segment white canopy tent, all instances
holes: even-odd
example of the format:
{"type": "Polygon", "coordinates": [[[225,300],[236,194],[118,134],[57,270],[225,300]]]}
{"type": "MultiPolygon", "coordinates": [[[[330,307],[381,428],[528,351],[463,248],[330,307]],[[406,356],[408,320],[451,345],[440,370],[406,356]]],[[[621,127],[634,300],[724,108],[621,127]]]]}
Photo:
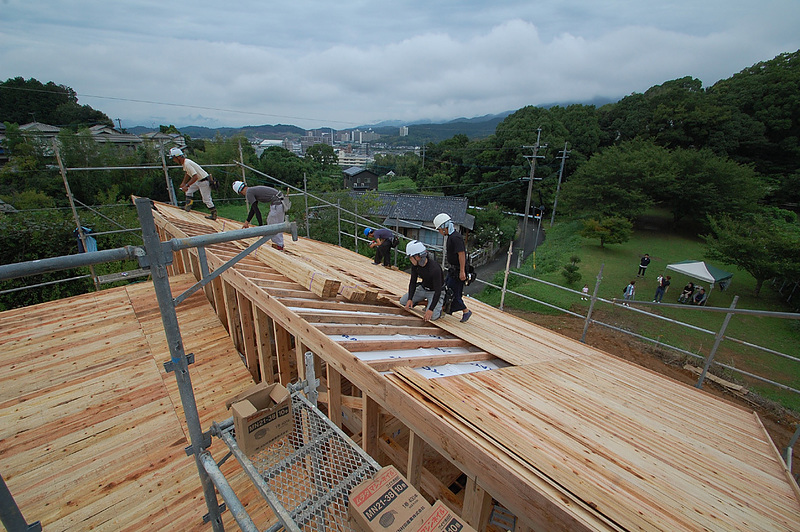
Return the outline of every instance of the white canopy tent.
{"type": "Polygon", "coordinates": [[[719,283],[721,289],[726,289],[733,274],[710,265],[703,261],[691,260],[687,260],[672,264],[666,266],[666,270],[669,270],[681,273],[695,279],[701,280],[709,284],[708,297],[713,289],[715,283],[719,283]]]}

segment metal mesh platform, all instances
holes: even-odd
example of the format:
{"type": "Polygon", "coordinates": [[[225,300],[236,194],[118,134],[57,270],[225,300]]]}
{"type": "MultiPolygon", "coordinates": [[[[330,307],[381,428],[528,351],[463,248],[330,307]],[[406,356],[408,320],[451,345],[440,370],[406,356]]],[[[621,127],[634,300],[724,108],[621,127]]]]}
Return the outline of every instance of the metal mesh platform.
{"type": "Polygon", "coordinates": [[[353,487],[375,474],[380,466],[350,439],[299,392],[295,391],[292,395],[294,426],[291,433],[250,458],[244,457],[235,442],[232,425],[223,429],[220,436],[260,490],[281,522],[269,530],[277,530],[284,528],[288,530],[319,531],[325,530],[352,531],[348,521],[348,496],[353,487]]]}

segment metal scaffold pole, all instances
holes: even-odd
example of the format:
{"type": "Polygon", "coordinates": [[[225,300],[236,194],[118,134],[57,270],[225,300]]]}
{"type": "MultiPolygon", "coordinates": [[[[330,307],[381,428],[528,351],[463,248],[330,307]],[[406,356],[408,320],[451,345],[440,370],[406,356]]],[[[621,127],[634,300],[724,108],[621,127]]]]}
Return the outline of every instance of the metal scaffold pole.
{"type": "Polygon", "coordinates": [[[202,454],[206,448],[210,446],[210,436],[203,433],[190,377],[187,358],[182,340],[166,267],[171,261],[161,243],[157,233],[152,213],[150,200],[146,198],[137,198],[135,202],[142,229],[142,234],[153,282],[171,357],[166,370],[174,372],[177,382],[190,436],[190,446],[186,449],[187,455],[194,456],[209,513],[207,517],[215,532],[224,530],[214,485],[202,463],[202,454]]]}

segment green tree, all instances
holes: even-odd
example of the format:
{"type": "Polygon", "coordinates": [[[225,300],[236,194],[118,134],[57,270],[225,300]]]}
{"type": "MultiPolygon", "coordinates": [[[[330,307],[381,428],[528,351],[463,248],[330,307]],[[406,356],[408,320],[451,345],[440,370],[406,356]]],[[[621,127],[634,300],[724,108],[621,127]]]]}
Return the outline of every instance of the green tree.
{"type": "Polygon", "coordinates": [[[601,248],[605,248],[605,244],[614,244],[627,242],[633,234],[633,225],[629,220],[619,217],[609,217],[601,220],[591,219],[584,221],[584,225],[580,232],[581,236],[592,239],[599,239],[601,248]]]}
{"type": "Polygon", "coordinates": [[[0,117],[11,123],[24,124],[35,121],[61,127],[68,127],[75,131],[81,127],[87,127],[98,124],[113,126],[113,123],[107,115],[88,106],[79,106],[76,92],[68,86],[58,85],[51,81],[44,84],[33,78],[26,80],[21,77],[11,78],[0,84],[0,117]]]}
{"type": "Polygon", "coordinates": [[[306,149],[305,155],[309,158],[324,171],[338,164],[338,157],[335,153],[332,146],[319,143],[321,144],[316,144],[306,149]]]}
{"type": "Polygon", "coordinates": [[[564,186],[562,197],[565,205],[566,211],[600,219],[611,217],[620,217],[633,221],[654,203],[653,197],[665,188],[672,191],[676,177],[676,172],[670,161],[670,152],[649,141],[634,140],[608,149],[594,156],[577,170],[575,174],[564,186]]]}
{"type": "Polygon", "coordinates": [[[705,254],[706,258],[733,265],[751,274],[756,279],[755,296],[759,295],[764,281],[796,271],[797,257],[800,257],[800,226],[794,213],[774,209],[745,214],[741,217],[735,218],[726,215],[710,218],[711,233],[704,236],[707,246],[705,254]]]}
{"type": "Polygon", "coordinates": [[[474,243],[475,247],[483,247],[490,243],[494,243],[496,248],[502,248],[506,246],[514,239],[518,225],[515,217],[504,214],[503,210],[499,204],[495,203],[490,204],[478,210],[473,210],[475,218],[475,229],[473,233],[474,243]]]}
{"type": "Polygon", "coordinates": [[[307,160],[301,158],[284,148],[276,146],[272,146],[264,150],[259,159],[259,164],[260,170],[267,174],[302,189],[304,176],[312,171],[311,166],[307,160]]]}

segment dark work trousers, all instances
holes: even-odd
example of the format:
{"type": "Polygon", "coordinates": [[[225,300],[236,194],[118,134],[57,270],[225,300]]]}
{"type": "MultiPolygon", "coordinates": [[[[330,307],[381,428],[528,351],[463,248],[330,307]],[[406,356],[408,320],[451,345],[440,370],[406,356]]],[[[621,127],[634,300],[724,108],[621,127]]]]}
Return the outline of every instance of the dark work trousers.
{"type": "Polygon", "coordinates": [[[390,266],[391,245],[391,241],[385,238],[380,245],[376,249],[376,253],[374,262],[377,264],[382,262],[384,266],[390,266]]]}
{"type": "Polygon", "coordinates": [[[464,285],[464,281],[459,279],[459,270],[449,270],[445,281],[445,285],[450,287],[453,291],[454,295],[450,309],[450,313],[451,313],[463,310],[467,308],[462,299],[464,285]]]}

